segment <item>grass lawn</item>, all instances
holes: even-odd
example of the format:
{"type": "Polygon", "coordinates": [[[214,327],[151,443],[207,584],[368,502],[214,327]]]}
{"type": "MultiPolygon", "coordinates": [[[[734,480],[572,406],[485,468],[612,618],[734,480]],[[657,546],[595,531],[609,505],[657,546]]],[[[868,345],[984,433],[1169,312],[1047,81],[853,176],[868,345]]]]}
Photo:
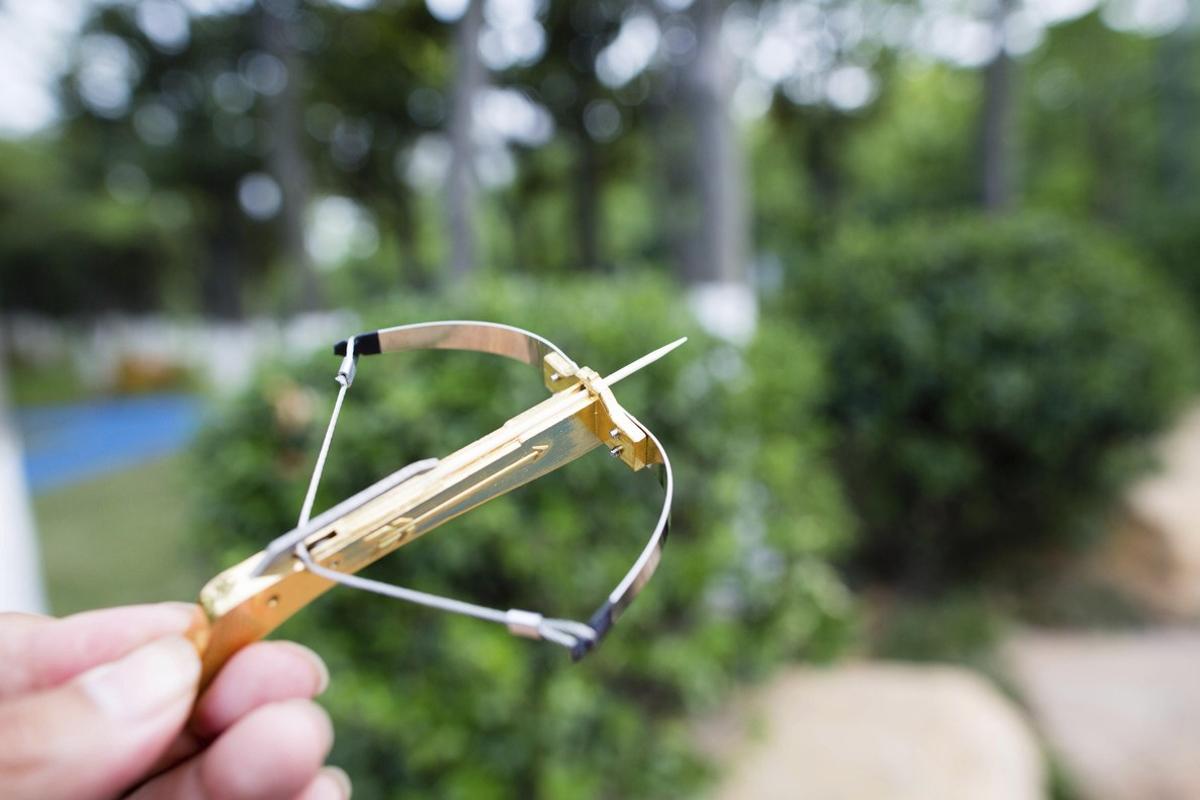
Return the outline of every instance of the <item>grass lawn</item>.
{"type": "Polygon", "coordinates": [[[83,400],[94,393],[80,382],[75,366],[66,361],[47,364],[19,364],[11,363],[7,365],[10,399],[16,406],[58,404],[83,400]]]}
{"type": "Polygon", "coordinates": [[[204,574],[187,547],[187,485],[184,457],[173,456],[35,496],[34,502],[51,607],[54,614],[66,614],[85,609],[111,605],[170,600],[194,600],[209,575],[204,574]]]}

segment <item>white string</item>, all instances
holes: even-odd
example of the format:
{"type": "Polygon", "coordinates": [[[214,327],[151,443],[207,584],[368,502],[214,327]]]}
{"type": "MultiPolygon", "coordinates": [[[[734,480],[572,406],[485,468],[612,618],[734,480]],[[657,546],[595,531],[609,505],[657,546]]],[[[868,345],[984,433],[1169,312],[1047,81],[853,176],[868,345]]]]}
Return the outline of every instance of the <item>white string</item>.
{"type": "Polygon", "coordinates": [[[570,649],[575,647],[580,641],[594,641],[598,635],[590,626],[572,620],[548,619],[537,613],[516,609],[504,611],[427,593],[330,569],[315,562],[305,542],[296,544],[295,553],[306,569],[318,576],[347,587],[370,592],[437,610],[471,617],[485,621],[506,625],[513,633],[546,640],[570,649]]]}
{"type": "Polygon", "coordinates": [[[310,481],[300,514],[297,527],[302,527],[309,522],[318,487],[322,475],[334,432],[347,391],[353,381],[357,356],[353,353],[355,341],[352,336],[348,341],[345,356],[337,374],[336,379],[340,386],[333,409],[310,481]]]}
{"type": "Polygon", "coordinates": [[[397,599],[452,613],[475,617],[482,620],[507,624],[505,612],[397,586],[330,569],[316,563],[306,545],[302,542],[296,547],[296,554],[308,570],[321,577],[349,587],[371,592],[397,599]]]}

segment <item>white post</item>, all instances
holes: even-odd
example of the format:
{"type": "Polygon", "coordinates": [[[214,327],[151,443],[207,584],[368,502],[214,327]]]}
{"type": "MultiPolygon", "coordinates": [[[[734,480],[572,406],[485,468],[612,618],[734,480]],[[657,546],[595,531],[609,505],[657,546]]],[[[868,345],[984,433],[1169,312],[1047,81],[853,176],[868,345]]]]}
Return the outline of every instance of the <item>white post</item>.
{"type": "Polygon", "coordinates": [[[46,601],[43,587],[38,545],[27,487],[22,466],[20,441],[9,413],[5,368],[2,357],[5,350],[0,345],[0,612],[11,611],[42,613],[46,612],[46,601]]]}

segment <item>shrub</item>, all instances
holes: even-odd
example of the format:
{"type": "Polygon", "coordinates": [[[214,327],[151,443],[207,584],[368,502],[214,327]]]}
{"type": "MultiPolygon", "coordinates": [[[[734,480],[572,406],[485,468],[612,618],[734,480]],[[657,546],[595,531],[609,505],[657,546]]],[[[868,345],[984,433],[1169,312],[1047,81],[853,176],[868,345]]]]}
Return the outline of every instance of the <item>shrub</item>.
{"type": "Polygon", "coordinates": [[[873,573],[928,588],[1087,539],[1118,487],[1144,460],[1137,457],[1146,438],[1166,425],[1193,384],[1192,330],[1177,301],[1147,271],[1102,235],[1038,218],[988,220],[969,218],[892,228],[847,230],[817,262],[797,271],[789,296],[801,321],[826,346],[833,381],[826,408],[838,435],[838,463],[863,528],[858,563],[873,573]]]}
{"type": "Polygon", "coordinates": [[[1195,222],[1200,216],[1200,204],[1193,202],[1190,206],[1182,204],[1144,209],[1132,226],[1131,235],[1145,254],[1145,260],[1159,270],[1173,287],[1184,293],[1184,297],[1194,315],[1200,307],[1200,271],[1196,268],[1200,260],[1200,227],[1195,222]]]}
{"type": "MultiPolygon", "coordinates": [[[[502,629],[346,590],[333,590],[281,631],[324,653],[336,675],[327,698],[340,734],[333,759],[347,766],[365,797],[623,797],[688,795],[705,773],[691,745],[684,715],[717,702],[735,681],[760,674],[781,659],[831,653],[842,637],[850,610],[842,586],[823,560],[846,539],[847,524],[836,480],[821,458],[824,437],[812,413],[823,389],[821,365],[809,341],[783,325],[766,325],[751,346],[741,351],[706,338],[695,329],[670,286],[650,280],[597,279],[558,284],[492,283],[449,302],[419,296],[382,305],[371,325],[443,318],[483,318],[523,325],[552,339],[580,362],[606,373],[682,333],[693,337],[687,346],[617,387],[622,402],[660,436],[676,465],[678,488],[672,535],[657,576],[598,651],[576,666],[555,646],[515,639],[502,629]]],[[[476,510],[371,567],[368,574],[405,585],[491,604],[586,618],[631,562],[657,514],[657,482],[629,472],[599,451],[540,481],[476,510]]],[[[414,459],[446,453],[482,435],[545,394],[527,367],[471,354],[417,352],[363,360],[335,439],[320,508],[414,459]]],[[[336,359],[325,354],[307,367],[270,369],[208,428],[197,447],[203,475],[199,541],[221,566],[241,559],[293,524],[333,393],[336,359]]]]}

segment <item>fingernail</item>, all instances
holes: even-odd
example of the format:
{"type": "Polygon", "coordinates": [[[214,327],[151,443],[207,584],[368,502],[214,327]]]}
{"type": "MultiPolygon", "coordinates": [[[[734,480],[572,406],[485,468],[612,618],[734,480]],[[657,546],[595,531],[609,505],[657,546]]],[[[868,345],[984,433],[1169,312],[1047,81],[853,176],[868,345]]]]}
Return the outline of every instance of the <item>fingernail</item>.
{"type": "Polygon", "coordinates": [[[200,671],[200,662],[193,645],[181,636],[171,636],[156,640],[135,650],[123,658],[87,672],[80,680],[81,687],[97,706],[108,716],[115,719],[135,719],[148,716],[189,695],[196,689],[200,671]]]}
{"type": "Polygon", "coordinates": [[[322,769],[321,773],[329,778],[337,785],[341,792],[340,796],[346,800],[352,797],[352,783],[347,773],[341,768],[334,766],[327,766],[322,769]]]}
{"type": "Polygon", "coordinates": [[[304,657],[311,665],[315,673],[316,685],[313,696],[319,696],[328,688],[330,681],[330,674],[324,661],[316,652],[305,646],[294,642],[282,642],[304,657]]]}

